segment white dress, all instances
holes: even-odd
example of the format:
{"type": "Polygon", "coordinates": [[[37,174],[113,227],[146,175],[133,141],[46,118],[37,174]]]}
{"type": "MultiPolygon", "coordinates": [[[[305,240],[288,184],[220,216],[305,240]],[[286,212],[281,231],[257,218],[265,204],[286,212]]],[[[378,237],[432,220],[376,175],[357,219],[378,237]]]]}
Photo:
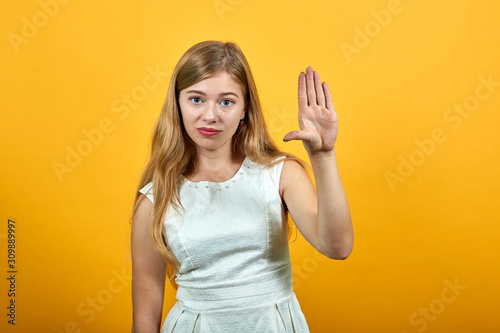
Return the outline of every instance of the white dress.
{"type": "MultiPolygon", "coordinates": [[[[282,203],[279,193],[279,182],[283,161],[269,169],[246,158],[233,178],[220,183],[207,181],[193,182],[186,179],[179,185],[179,197],[185,209],[181,216],[171,206],[167,211],[164,223],[169,248],[180,262],[180,269],[175,279],[178,286],[175,305],[170,310],[162,326],[161,333],[185,333],[189,332],[216,333],[220,332],[243,333],[288,332],[305,333],[310,331],[292,287],[292,268],[290,258],[286,225],[282,218],[282,203]]],[[[154,196],[151,182],[139,190],[153,202],[154,196]]]]}

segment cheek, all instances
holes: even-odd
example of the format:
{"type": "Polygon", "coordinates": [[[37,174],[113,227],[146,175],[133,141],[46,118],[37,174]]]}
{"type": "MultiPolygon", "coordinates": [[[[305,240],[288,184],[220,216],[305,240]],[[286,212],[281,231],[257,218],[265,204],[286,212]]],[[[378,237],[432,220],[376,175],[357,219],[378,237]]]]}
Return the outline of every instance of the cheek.
{"type": "Polygon", "coordinates": [[[240,116],[241,116],[239,112],[234,115],[233,115],[227,125],[231,130],[232,135],[234,135],[237,131],[240,126],[240,120],[241,122],[240,116]]]}
{"type": "Polygon", "coordinates": [[[192,122],[194,117],[193,112],[190,112],[189,107],[186,106],[181,104],[180,107],[179,113],[180,113],[182,120],[183,123],[186,124],[192,122]]]}
{"type": "Polygon", "coordinates": [[[184,128],[183,132],[184,130],[188,136],[192,137],[192,119],[190,119],[190,115],[189,112],[188,112],[180,106],[180,108],[179,113],[182,126],[184,128]]]}
{"type": "Polygon", "coordinates": [[[233,113],[232,111],[230,115],[228,115],[227,120],[232,123],[239,122],[241,119],[241,112],[240,110],[236,111],[236,109],[233,113]]]}

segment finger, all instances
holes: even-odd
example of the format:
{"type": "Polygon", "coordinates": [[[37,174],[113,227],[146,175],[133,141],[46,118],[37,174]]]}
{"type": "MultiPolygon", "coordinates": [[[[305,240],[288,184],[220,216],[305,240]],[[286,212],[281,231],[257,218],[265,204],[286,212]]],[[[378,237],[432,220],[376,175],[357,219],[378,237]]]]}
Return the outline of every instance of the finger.
{"type": "Polygon", "coordinates": [[[313,71],[312,67],[308,66],[306,70],[306,87],[307,91],[308,103],[309,106],[314,104],[315,102],[316,104],[316,95],[314,86],[313,71]]]}
{"type": "Polygon", "coordinates": [[[327,109],[334,111],[334,107],[330,91],[328,86],[326,82],[323,82],[323,90],[325,95],[326,105],[327,109]]]}
{"type": "Polygon", "coordinates": [[[285,142],[293,140],[303,140],[307,141],[308,140],[308,136],[303,131],[299,130],[295,130],[286,134],[284,138],[283,139],[285,142]]]}
{"type": "Polygon", "coordinates": [[[314,81],[316,96],[316,100],[317,104],[324,107],[325,105],[325,97],[319,76],[319,73],[315,71],[314,72],[314,81]]]}
{"type": "Polygon", "coordinates": [[[307,101],[306,86],[306,77],[305,73],[301,72],[299,75],[298,88],[298,100],[299,110],[304,107],[308,105],[307,101]]]}

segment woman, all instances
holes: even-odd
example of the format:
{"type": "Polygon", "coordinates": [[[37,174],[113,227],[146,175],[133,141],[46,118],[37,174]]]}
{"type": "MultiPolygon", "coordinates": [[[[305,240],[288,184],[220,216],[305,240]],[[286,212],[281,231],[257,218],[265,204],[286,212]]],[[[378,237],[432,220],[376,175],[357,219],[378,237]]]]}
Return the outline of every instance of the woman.
{"type": "Polygon", "coordinates": [[[131,238],[132,262],[133,332],[156,332],[160,331],[166,274],[177,291],[177,301],[165,319],[160,332],[310,332],[292,287],[292,273],[288,245],[288,212],[301,233],[315,249],[331,259],[345,259],[352,252],[353,232],[349,209],[337,168],[334,146],[337,134],[337,119],[328,87],[310,67],[299,75],[299,129],[286,134],[283,141],[301,140],[309,156],[317,186],[316,191],[300,160],[289,154],[278,151],[266,128],[256,88],[248,63],[237,45],[229,42],[207,41],[192,46],[181,58],[173,72],[164,106],[157,122],[153,138],[150,160],[142,176],[135,199],[131,238]]]}

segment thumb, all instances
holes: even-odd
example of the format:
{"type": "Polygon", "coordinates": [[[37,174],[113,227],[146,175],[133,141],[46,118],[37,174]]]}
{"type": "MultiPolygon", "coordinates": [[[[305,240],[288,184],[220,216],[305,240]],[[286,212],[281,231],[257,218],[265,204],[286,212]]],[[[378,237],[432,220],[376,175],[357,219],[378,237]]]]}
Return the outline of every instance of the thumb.
{"type": "Polygon", "coordinates": [[[307,140],[307,136],[306,135],[303,131],[299,130],[296,130],[289,132],[284,136],[283,141],[288,142],[286,141],[297,140],[307,140]]]}

